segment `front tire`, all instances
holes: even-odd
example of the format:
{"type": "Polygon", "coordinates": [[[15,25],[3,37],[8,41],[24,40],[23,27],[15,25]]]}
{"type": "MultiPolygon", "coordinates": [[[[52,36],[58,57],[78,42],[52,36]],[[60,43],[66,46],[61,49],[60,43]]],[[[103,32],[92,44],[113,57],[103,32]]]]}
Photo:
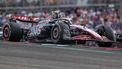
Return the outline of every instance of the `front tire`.
{"type": "MultiPolygon", "coordinates": [[[[110,41],[116,41],[115,35],[111,27],[107,25],[99,25],[96,29],[96,31],[99,35],[107,37],[110,41]]],[[[105,42],[99,41],[97,42],[98,46],[103,47],[112,47],[113,43],[111,42],[105,42]]]]}
{"type": "Polygon", "coordinates": [[[64,36],[66,36],[70,37],[70,33],[69,30],[70,32],[69,27],[67,24],[63,23],[57,23],[52,27],[51,32],[51,39],[53,43],[61,43],[65,41],[64,38],[64,36]]]}

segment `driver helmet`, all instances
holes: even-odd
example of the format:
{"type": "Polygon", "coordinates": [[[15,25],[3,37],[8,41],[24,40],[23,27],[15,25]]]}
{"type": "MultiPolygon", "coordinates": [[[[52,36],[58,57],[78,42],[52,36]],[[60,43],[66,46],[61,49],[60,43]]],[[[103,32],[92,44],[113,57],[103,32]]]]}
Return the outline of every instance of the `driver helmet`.
{"type": "Polygon", "coordinates": [[[52,14],[53,19],[56,19],[61,17],[60,12],[61,14],[60,10],[55,10],[57,11],[53,11],[52,14]]]}

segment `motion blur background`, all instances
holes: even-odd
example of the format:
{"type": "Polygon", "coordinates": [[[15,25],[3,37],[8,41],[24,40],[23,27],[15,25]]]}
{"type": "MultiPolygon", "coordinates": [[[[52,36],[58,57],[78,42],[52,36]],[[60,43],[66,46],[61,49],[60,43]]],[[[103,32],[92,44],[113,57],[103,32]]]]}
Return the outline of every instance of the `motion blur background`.
{"type": "Polygon", "coordinates": [[[84,6],[106,6],[110,4],[117,5],[115,6],[120,6],[122,1],[120,0],[0,0],[0,9],[7,9],[5,10],[12,9],[27,9],[42,8],[52,8],[56,7],[54,8],[59,7],[57,8],[62,7],[69,7],[84,6]]]}
{"type": "MultiPolygon", "coordinates": [[[[58,9],[62,9],[62,10],[64,13],[73,14],[73,10],[74,12],[77,7],[81,8],[80,9],[80,11],[82,11],[81,16],[83,16],[82,14],[88,14],[89,17],[90,16],[92,16],[92,18],[90,17],[90,22],[91,20],[94,25],[97,20],[98,17],[100,19],[98,15],[95,14],[101,14],[101,19],[102,18],[106,17],[102,17],[103,14],[101,13],[105,12],[109,15],[106,15],[108,17],[112,17],[110,18],[109,18],[111,21],[112,22],[112,19],[115,19],[114,23],[117,22],[115,18],[119,18],[116,16],[121,15],[122,0],[0,0],[0,25],[2,25],[7,22],[7,17],[10,15],[22,15],[26,16],[30,15],[37,16],[41,17],[43,13],[43,15],[45,15],[50,12],[50,10],[58,9]],[[49,12],[44,12],[47,11],[49,12]],[[91,13],[89,14],[87,13],[91,13]],[[109,11],[109,14],[108,13],[109,11]]],[[[119,16],[120,21],[122,21],[122,16],[119,16]]]]}
{"type": "Polygon", "coordinates": [[[54,8],[58,7],[56,8],[63,7],[72,7],[81,6],[79,7],[87,6],[85,7],[90,6],[106,6],[112,4],[116,6],[121,6],[122,1],[120,0],[0,0],[0,9],[8,9],[6,10],[11,9],[27,9],[42,8],[54,8]]]}

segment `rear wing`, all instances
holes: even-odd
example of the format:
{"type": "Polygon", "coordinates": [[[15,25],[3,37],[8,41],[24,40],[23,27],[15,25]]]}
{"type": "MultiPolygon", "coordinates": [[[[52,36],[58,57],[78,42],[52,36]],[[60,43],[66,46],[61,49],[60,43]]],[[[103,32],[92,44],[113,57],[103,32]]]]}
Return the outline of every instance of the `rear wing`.
{"type": "Polygon", "coordinates": [[[16,20],[18,20],[28,22],[36,22],[40,19],[38,17],[30,16],[32,17],[26,16],[13,16],[9,19],[16,20]]]}

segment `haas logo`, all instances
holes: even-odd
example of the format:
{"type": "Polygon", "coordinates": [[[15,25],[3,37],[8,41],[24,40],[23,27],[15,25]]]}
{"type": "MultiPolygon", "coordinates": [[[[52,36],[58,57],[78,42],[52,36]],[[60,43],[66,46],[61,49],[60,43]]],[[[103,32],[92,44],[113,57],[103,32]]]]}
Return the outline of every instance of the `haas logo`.
{"type": "Polygon", "coordinates": [[[34,26],[36,27],[32,27],[31,30],[30,36],[36,36],[40,34],[41,30],[39,26],[34,26]]]}

